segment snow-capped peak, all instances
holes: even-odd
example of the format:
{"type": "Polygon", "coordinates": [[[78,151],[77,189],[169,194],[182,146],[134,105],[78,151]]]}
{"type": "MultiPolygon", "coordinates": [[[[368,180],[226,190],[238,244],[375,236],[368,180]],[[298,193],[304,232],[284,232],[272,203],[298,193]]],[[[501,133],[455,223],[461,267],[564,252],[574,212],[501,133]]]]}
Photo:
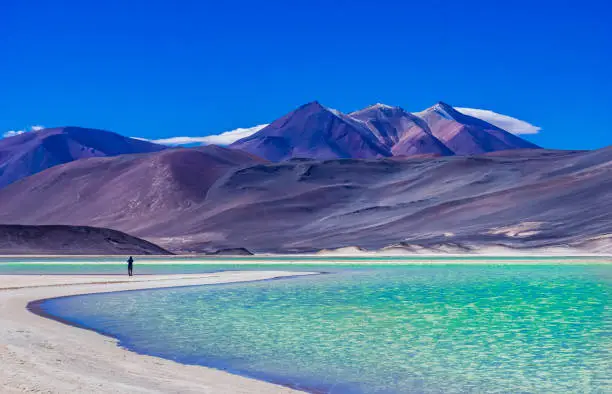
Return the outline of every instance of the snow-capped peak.
{"type": "Polygon", "coordinates": [[[354,114],[360,114],[368,111],[379,110],[391,110],[398,109],[401,107],[387,105],[382,103],[376,103],[374,104],[359,110],[352,112],[351,115],[354,114]]]}
{"type": "Polygon", "coordinates": [[[337,109],[326,107],[324,107],[325,109],[329,111],[335,115],[339,117],[343,117],[344,114],[343,114],[339,111],[337,109]]]}
{"type": "Polygon", "coordinates": [[[431,107],[421,113],[415,113],[415,115],[420,116],[420,114],[428,112],[435,112],[444,118],[452,120],[454,119],[454,114],[456,111],[452,106],[441,101],[440,101],[431,107]]]}
{"type": "Polygon", "coordinates": [[[337,117],[342,120],[346,122],[351,123],[355,126],[362,127],[367,127],[365,122],[359,119],[357,119],[347,114],[345,114],[338,110],[332,108],[324,107],[325,109],[329,111],[337,117]]]}
{"type": "Polygon", "coordinates": [[[376,108],[387,109],[391,109],[395,108],[395,107],[381,103],[377,103],[369,107],[372,108],[376,108]]]}

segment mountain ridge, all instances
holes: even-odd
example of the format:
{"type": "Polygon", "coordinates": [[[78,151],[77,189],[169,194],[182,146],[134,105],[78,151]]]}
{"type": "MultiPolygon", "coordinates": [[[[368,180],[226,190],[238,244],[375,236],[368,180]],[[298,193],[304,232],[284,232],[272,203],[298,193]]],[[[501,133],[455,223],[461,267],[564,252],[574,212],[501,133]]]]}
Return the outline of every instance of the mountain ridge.
{"type": "Polygon", "coordinates": [[[2,139],[0,139],[0,188],[8,185],[21,179],[55,166],[84,158],[115,156],[123,154],[146,153],[164,150],[166,146],[127,137],[109,131],[71,126],[66,126],[32,131],[2,139]]]}
{"type": "Polygon", "coordinates": [[[296,157],[337,158],[364,158],[385,157],[391,155],[378,141],[364,125],[340,112],[323,106],[317,100],[301,106],[276,120],[255,134],[237,141],[230,145],[230,148],[243,150],[272,161],[280,161],[296,157]]]}
{"type": "Polygon", "coordinates": [[[115,230],[85,226],[37,225],[0,225],[0,254],[5,255],[170,255],[170,252],[149,242],[115,230]]]}
{"type": "Polygon", "coordinates": [[[37,224],[90,225],[98,227],[125,228],[123,224],[128,223],[131,231],[143,226],[152,215],[163,217],[165,212],[179,213],[205,201],[210,186],[231,169],[267,162],[245,152],[214,146],[190,149],[186,148],[167,149],[149,154],[136,154],[82,159],[56,166],[31,176],[0,190],[0,224],[37,224]],[[29,218],[7,215],[9,211],[29,212],[29,218]],[[48,209],[41,207],[41,200],[48,209]]]}
{"type": "Polygon", "coordinates": [[[457,155],[470,155],[510,149],[538,149],[538,146],[512,134],[490,123],[478,118],[464,114],[443,102],[439,102],[433,106],[417,114],[421,118],[428,124],[433,134],[457,155]]]}
{"type": "Polygon", "coordinates": [[[440,156],[461,155],[471,155],[510,149],[539,149],[540,147],[481,119],[462,113],[442,101],[420,113],[411,113],[401,108],[378,103],[347,114],[326,107],[315,101],[299,107],[283,116],[257,132],[230,144],[231,148],[244,150],[272,161],[281,161],[293,158],[327,159],[334,158],[364,158],[421,155],[436,155],[440,156]],[[332,120],[330,115],[335,115],[338,122],[332,120]]]}

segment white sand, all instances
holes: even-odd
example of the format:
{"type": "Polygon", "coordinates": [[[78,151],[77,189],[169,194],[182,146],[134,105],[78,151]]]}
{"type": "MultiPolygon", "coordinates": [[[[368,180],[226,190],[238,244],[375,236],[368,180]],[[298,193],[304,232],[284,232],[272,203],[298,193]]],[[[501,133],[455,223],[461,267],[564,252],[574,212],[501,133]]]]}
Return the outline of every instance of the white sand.
{"type": "Polygon", "coordinates": [[[35,315],[26,309],[28,303],[36,300],[78,294],[165,287],[249,281],[296,275],[294,272],[269,271],[235,272],[204,274],[135,276],[131,279],[119,276],[89,275],[56,276],[52,275],[0,275],[0,393],[153,393],[291,393],[295,390],[205,367],[184,365],[155,357],[139,355],[119,348],[116,340],[99,334],[35,315]]]}
{"type": "Polygon", "coordinates": [[[384,259],[386,257],[405,257],[426,259],[432,257],[436,258],[443,257],[448,258],[459,257],[463,259],[469,259],[480,260],[485,257],[510,259],[514,257],[518,258],[531,257],[551,257],[565,259],[574,257],[579,258],[587,257],[608,258],[612,256],[612,243],[606,239],[604,244],[599,248],[594,248],[587,250],[573,247],[557,246],[523,249],[517,249],[499,245],[482,247],[468,251],[460,250],[456,245],[448,244],[441,244],[434,248],[427,248],[417,245],[392,245],[380,250],[372,251],[362,249],[354,246],[335,249],[320,250],[315,256],[334,258],[335,257],[372,257],[384,259]]]}

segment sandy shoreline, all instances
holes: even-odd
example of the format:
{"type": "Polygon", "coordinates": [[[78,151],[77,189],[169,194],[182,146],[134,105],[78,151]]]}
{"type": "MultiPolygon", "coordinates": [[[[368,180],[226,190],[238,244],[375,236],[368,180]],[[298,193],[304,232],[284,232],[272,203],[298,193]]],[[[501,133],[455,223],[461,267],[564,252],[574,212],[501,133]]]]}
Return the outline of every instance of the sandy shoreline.
{"type": "MultiPolygon", "coordinates": [[[[353,252],[345,253],[333,251],[309,254],[264,254],[242,255],[226,255],[186,254],[164,255],[133,255],[140,260],[150,259],[155,260],[163,259],[169,261],[186,259],[212,261],[225,261],[229,260],[248,261],[267,261],[277,259],[287,260],[316,259],[354,259],[373,258],[408,259],[449,258],[471,259],[498,258],[510,259],[515,258],[520,259],[533,258],[611,258],[612,253],[600,252],[589,252],[565,251],[545,253],[527,250],[522,252],[508,253],[500,253],[496,252],[486,253],[395,253],[369,252],[353,252]]],[[[91,259],[95,258],[106,259],[117,259],[125,261],[126,255],[81,255],[75,254],[71,255],[45,254],[0,254],[0,259],[20,259],[29,260],[39,258],[46,259],[50,258],[55,259],[65,258],[70,259],[91,259]]]]}
{"type": "Polygon", "coordinates": [[[26,309],[29,303],[42,299],[90,293],[249,281],[295,276],[302,273],[278,271],[236,271],[202,274],[158,275],[136,276],[132,279],[111,275],[0,275],[0,373],[0,385],[2,393],[20,393],[25,392],[58,393],[74,392],[81,393],[151,393],[155,392],[172,393],[291,393],[295,390],[209,368],[185,365],[154,357],[139,355],[117,347],[116,340],[91,331],[70,326],[36,315],[26,309]]]}

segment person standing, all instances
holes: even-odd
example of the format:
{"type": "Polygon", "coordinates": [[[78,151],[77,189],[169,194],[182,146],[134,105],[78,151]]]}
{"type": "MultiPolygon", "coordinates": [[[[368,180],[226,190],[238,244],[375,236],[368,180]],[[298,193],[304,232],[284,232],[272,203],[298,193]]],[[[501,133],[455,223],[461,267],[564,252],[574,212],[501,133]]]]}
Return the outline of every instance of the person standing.
{"type": "Polygon", "coordinates": [[[128,265],[128,274],[130,277],[133,276],[133,264],[134,260],[132,256],[131,255],[127,261],[128,265]]]}

